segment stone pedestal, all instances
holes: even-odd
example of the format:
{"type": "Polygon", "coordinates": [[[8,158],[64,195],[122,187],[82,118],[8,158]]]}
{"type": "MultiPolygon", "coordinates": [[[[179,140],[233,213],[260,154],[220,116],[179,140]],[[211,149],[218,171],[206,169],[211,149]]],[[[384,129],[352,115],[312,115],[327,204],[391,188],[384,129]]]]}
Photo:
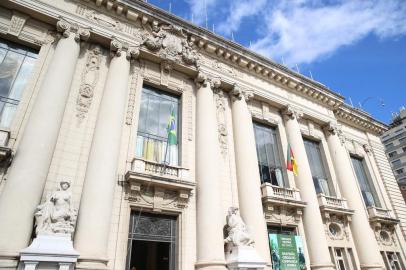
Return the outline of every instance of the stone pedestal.
{"type": "Polygon", "coordinates": [[[266,268],[266,262],[259,256],[254,247],[250,246],[236,246],[226,252],[226,265],[229,270],[261,270],[266,268]]]}
{"type": "Polygon", "coordinates": [[[57,234],[55,235],[40,235],[35,238],[31,245],[20,252],[20,264],[18,268],[20,270],[50,269],[59,270],[73,270],[79,254],[73,247],[73,245],[70,234],[57,234]]]}

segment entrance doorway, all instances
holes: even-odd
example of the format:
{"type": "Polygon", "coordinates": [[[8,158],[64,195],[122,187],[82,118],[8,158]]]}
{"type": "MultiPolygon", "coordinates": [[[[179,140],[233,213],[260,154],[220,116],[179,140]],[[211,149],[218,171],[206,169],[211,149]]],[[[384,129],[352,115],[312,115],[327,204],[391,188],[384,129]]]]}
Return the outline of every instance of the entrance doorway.
{"type": "Polygon", "coordinates": [[[175,270],[176,260],[176,217],[161,215],[155,215],[147,213],[142,213],[134,211],[131,214],[129,237],[128,241],[127,270],[175,270]]]}

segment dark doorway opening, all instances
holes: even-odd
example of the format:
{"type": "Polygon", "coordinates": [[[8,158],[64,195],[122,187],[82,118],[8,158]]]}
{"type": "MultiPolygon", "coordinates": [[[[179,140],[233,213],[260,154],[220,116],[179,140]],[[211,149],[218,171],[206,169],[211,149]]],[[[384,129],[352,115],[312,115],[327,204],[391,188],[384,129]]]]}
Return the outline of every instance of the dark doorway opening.
{"type": "Polygon", "coordinates": [[[134,266],[136,270],[170,270],[170,243],[166,242],[144,241],[136,240],[132,240],[132,249],[133,251],[131,255],[130,270],[131,270],[134,266]]]}
{"type": "Polygon", "coordinates": [[[147,213],[134,212],[131,213],[130,227],[128,243],[127,266],[127,270],[175,270],[176,260],[176,217],[161,215],[155,215],[147,213]]]}

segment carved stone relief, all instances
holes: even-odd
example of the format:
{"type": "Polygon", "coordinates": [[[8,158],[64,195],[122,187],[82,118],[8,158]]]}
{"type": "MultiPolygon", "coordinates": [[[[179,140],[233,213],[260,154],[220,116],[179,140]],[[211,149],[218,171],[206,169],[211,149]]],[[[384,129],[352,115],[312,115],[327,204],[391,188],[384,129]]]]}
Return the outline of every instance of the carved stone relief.
{"type": "Polygon", "coordinates": [[[81,83],[77,100],[76,107],[77,115],[79,125],[83,121],[90,108],[93,99],[94,93],[94,89],[99,79],[100,66],[101,56],[101,49],[97,46],[90,50],[87,56],[86,65],[84,70],[81,76],[81,83]]]}
{"type": "Polygon", "coordinates": [[[344,240],[349,241],[350,239],[349,224],[349,220],[347,216],[336,215],[332,214],[325,214],[324,218],[323,216],[324,222],[325,232],[328,237],[332,240],[344,240]]]}
{"type": "Polygon", "coordinates": [[[125,23],[121,22],[110,16],[105,15],[92,9],[86,7],[82,5],[78,5],[76,12],[77,14],[82,16],[96,24],[102,26],[100,27],[105,27],[112,30],[119,31],[131,34],[133,31],[133,27],[125,23]]]}
{"type": "Polygon", "coordinates": [[[172,68],[173,68],[171,62],[167,61],[162,61],[160,65],[160,70],[161,74],[160,79],[160,84],[164,86],[168,86],[171,74],[172,68]]]}
{"type": "Polygon", "coordinates": [[[140,70],[140,67],[137,65],[132,65],[133,69],[131,81],[130,85],[129,96],[128,105],[126,115],[126,122],[127,126],[132,124],[135,106],[136,92],[138,83],[138,79],[140,70]]]}
{"type": "Polygon", "coordinates": [[[276,205],[272,206],[268,206],[264,207],[265,212],[264,210],[265,218],[267,223],[286,225],[293,225],[297,226],[299,223],[301,219],[302,214],[302,210],[301,208],[281,206],[276,205]]]}
{"type": "Polygon", "coordinates": [[[388,225],[379,223],[375,223],[372,227],[374,231],[375,235],[375,237],[379,245],[386,246],[397,246],[397,243],[395,233],[395,228],[392,223],[392,225],[388,225]]]}
{"type": "Polygon", "coordinates": [[[24,26],[24,25],[29,17],[29,16],[26,15],[18,12],[17,11],[13,11],[13,13],[8,31],[8,35],[9,34],[16,36],[19,36],[24,26]]]}
{"type": "Polygon", "coordinates": [[[222,154],[225,155],[227,154],[228,144],[228,140],[227,142],[228,136],[226,114],[227,99],[226,96],[222,90],[218,90],[215,94],[215,100],[217,109],[217,113],[218,133],[218,137],[222,154]]]}
{"type": "Polygon", "coordinates": [[[162,187],[145,185],[138,183],[133,182],[128,186],[126,196],[128,200],[136,205],[136,206],[150,208],[155,212],[168,211],[181,211],[182,209],[187,207],[191,194],[189,190],[183,189],[176,190],[172,189],[167,189],[162,187]]]}
{"type": "Polygon", "coordinates": [[[187,37],[182,28],[172,25],[158,25],[158,22],[154,21],[151,27],[148,23],[144,27],[146,31],[141,34],[142,43],[148,50],[157,54],[158,56],[167,60],[181,64],[192,65],[196,65],[198,58],[197,50],[193,42],[188,41],[187,37]]]}

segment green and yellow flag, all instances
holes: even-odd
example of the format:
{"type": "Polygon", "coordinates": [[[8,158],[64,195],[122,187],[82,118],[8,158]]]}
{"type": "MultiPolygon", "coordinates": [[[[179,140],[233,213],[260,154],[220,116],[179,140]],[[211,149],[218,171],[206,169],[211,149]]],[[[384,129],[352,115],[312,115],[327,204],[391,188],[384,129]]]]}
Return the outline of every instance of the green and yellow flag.
{"type": "Polygon", "coordinates": [[[174,109],[172,106],[169,119],[167,127],[168,139],[168,145],[176,145],[177,143],[176,125],[176,121],[175,116],[174,109]]]}

